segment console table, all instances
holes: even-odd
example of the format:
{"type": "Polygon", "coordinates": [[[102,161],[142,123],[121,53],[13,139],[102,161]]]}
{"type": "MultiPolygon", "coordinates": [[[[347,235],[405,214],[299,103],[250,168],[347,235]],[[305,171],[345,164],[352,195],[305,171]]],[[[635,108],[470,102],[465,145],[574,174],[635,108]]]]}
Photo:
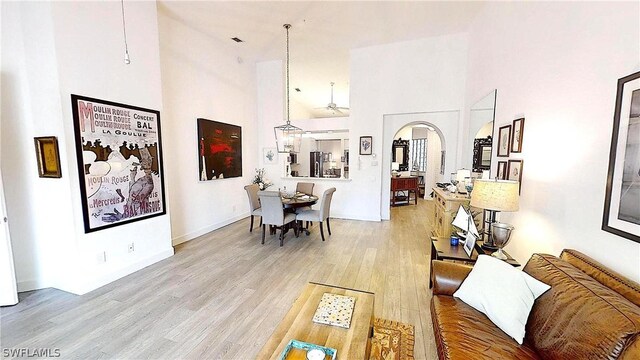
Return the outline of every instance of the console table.
{"type": "MultiPolygon", "coordinates": [[[[437,237],[449,237],[453,232],[453,228],[451,224],[456,215],[458,208],[462,205],[469,207],[470,200],[467,195],[456,194],[436,187],[432,189],[434,194],[433,199],[435,203],[434,206],[434,214],[432,230],[432,236],[437,237]]],[[[476,226],[478,225],[478,221],[476,221],[476,226]]]]}
{"type": "Polygon", "coordinates": [[[406,203],[407,205],[410,201],[410,197],[412,192],[414,193],[414,204],[417,204],[417,200],[419,192],[419,178],[416,176],[412,176],[408,177],[391,177],[391,206],[395,206],[397,205],[406,203]],[[407,196],[397,194],[400,192],[405,192],[406,190],[407,196]]]}

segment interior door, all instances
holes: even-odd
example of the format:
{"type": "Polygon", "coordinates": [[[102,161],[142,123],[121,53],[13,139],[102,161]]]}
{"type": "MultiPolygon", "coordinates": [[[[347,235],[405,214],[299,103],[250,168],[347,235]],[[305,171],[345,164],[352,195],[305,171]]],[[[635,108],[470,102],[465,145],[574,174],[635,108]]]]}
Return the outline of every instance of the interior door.
{"type": "Polygon", "coordinates": [[[0,259],[0,306],[15,305],[18,301],[17,288],[12,250],[7,219],[7,214],[5,205],[5,201],[1,173],[0,174],[0,259]]]}

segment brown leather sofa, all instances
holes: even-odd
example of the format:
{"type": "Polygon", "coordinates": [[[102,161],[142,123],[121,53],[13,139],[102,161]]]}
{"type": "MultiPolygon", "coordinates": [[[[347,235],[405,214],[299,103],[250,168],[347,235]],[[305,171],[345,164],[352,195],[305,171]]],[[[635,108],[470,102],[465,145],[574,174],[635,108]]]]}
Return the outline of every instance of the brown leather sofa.
{"type": "Polygon", "coordinates": [[[439,261],[433,262],[433,296],[431,302],[431,312],[439,359],[625,359],[640,359],[640,285],[618,274],[585,255],[573,250],[564,250],[559,258],[551,255],[534,254],[522,270],[552,287],[537,299],[528,318],[524,343],[520,345],[499,329],[483,314],[452,296],[472,268],[461,264],[439,261]]]}

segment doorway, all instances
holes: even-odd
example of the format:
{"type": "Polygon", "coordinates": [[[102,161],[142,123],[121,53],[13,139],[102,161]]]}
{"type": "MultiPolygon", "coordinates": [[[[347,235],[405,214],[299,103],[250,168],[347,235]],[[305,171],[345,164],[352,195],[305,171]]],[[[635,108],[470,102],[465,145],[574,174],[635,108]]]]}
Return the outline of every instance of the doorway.
{"type": "MultiPolygon", "coordinates": [[[[394,114],[383,115],[383,146],[381,170],[382,185],[381,192],[381,219],[389,221],[391,214],[390,210],[391,200],[391,174],[392,168],[400,166],[393,160],[397,151],[393,147],[393,141],[400,138],[409,140],[408,147],[409,153],[407,157],[408,163],[401,168],[406,170],[400,173],[410,175],[415,164],[411,152],[411,145],[414,135],[414,127],[417,141],[420,136],[426,136],[426,153],[424,161],[427,168],[424,174],[424,192],[427,197],[431,194],[430,188],[435,187],[435,183],[444,181],[444,175],[450,172],[455,168],[456,152],[456,141],[446,139],[456,139],[458,127],[459,111],[434,112],[394,114]]],[[[418,163],[416,167],[420,168],[419,154],[415,154],[415,158],[418,163]]],[[[419,147],[421,142],[415,142],[414,146],[419,147]]],[[[414,171],[415,175],[420,171],[414,171]]]]}

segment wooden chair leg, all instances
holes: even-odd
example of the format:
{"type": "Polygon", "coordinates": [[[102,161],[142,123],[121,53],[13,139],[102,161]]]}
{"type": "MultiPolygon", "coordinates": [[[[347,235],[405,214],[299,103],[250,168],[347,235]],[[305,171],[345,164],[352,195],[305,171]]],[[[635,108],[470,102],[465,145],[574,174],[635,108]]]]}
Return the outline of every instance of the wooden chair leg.
{"type": "Polygon", "coordinates": [[[323,222],[319,222],[319,224],[321,235],[322,241],[326,241],[325,240],[323,229],[323,222]]]}
{"type": "Polygon", "coordinates": [[[251,215],[250,230],[251,233],[253,228],[254,222],[254,217],[255,216],[251,215]]]}
{"type": "Polygon", "coordinates": [[[284,246],[283,245],[284,235],[284,226],[282,226],[280,230],[280,247],[284,246]]]}
{"type": "Polygon", "coordinates": [[[262,227],[262,243],[263,245],[265,241],[266,229],[266,224],[263,224],[262,227]]]}
{"type": "Polygon", "coordinates": [[[263,218],[264,217],[260,216],[260,225],[263,225],[263,218]]]}
{"type": "Polygon", "coordinates": [[[294,233],[296,238],[300,237],[299,236],[300,230],[299,223],[298,221],[294,221],[294,233]]]}
{"type": "Polygon", "coordinates": [[[331,235],[330,222],[330,218],[328,218],[326,219],[327,227],[329,235],[331,235]]]}

